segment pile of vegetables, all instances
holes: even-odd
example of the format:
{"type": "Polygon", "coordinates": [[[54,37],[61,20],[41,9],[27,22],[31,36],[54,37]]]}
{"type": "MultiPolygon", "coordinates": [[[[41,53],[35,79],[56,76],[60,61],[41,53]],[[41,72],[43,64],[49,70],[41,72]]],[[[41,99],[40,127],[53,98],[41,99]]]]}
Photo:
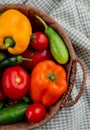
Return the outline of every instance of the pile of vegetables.
{"type": "Polygon", "coordinates": [[[67,63],[69,59],[69,55],[68,50],[64,42],[60,36],[52,27],[48,26],[42,18],[36,15],[35,17],[39,20],[41,21],[45,28],[44,32],[40,32],[38,29],[38,32],[33,32],[33,28],[31,24],[29,19],[23,14],[17,10],[13,9],[9,9],[1,14],[0,17],[0,124],[8,124],[18,122],[22,120],[27,120],[30,122],[38,122],[42,120],[45,116],[48,111],[48,108],[55,104],[60,97],[64,94],[67,89],[68,85],[67,80],[67,73],[63,65],[67,63]]]}

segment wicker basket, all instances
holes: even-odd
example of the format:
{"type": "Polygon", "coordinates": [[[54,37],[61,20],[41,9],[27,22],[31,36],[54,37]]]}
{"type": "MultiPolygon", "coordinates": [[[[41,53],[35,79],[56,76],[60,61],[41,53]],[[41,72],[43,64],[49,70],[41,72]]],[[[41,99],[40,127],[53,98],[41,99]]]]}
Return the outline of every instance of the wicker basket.
{"type": "Polygon", "coordinates": [[[72,106],[78,101],[82,94],[84,89],[85,89],[86,81],[86,71],[85,66],[82,61],[78,58],[76,58],[75,53],[70,40],[66,33],[65,32],[59,24],[55,21],[48,15],[42,11],[36,8],[29,6],[22,5],[16,4],[11,4],[7,5],[0,5],[0,12],[4,12],[6,10],[11,8],[16,9],[20,11],[26,15],[29,18],[32,25],[33,31],[44,31],[44,28],[41,22],[35,18],[35,14],[39,15],[40,16],[45,20],[47,24],[53,27],[61,36],[65,42],[68,49],[69,50],[70,58],[69,62],[65,65],[66,69],[68,73],[68,75],[67,80],[69,85],[67,90],[65,94],[57,101],[57,103],[50,108],[49,111],[43,120],[38,123],[34,123],[22,122],[9,125],[0,125],[0,130],[29,130],[34,129],[43,125],[51,119],[60,111],[64,108],[72,106]],[[81,65],[83,73],[83,77],[79,93],[78,94],[76,97],[76,98],[69,102],[68,101],[69,98],[72,90],[73,89],[73,85],[75,80],[76,72],[76,66],[78,62],[81,65]]]}

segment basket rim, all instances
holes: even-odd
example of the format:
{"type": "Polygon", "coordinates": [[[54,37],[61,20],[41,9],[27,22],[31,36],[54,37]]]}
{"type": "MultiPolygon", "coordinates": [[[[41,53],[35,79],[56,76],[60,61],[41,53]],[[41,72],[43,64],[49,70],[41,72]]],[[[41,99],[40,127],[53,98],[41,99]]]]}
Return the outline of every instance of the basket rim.
{"type": "MultiPolygon", "coordinates": [[[[35,11],[33,12],[37,14],[41,17],[51,26],[59,33],[65,42],[67,47],[69,50],[70,55],[70,59],[69,70],[68,77],[70,77],[71,69],[72,69],[72,65],[74,65],[73,79],[73,83],[74,83],[75,78],[76,74],[76,63],[72,61],[76,60],[74,59],[76,58],[74,50],[71,42],[70,39],[63,28],[62,29],[61,25],[56,22],[53,18],[43,11],[37,8],[30,5],[16,4],[3,4],[5,5],[0,5],[0,11],[4,11],[11,8],[16,9],[20,9],[18,10],[26,9],[24,10],[28,13],[31,13],[28,11],[33,10],[35,11]]],[[[26,123],[24,123],[25,128],[26,127],[25,129],[34,129],[41,126],[42,125],[43,125],[54,117],[62,108],[60,108],[60,106],[63,102],[64,100],[64,104],[68,99],[68,95],[69,96],[71,92],[69,90],[68,94],[67,92],[63,95],[62,99],[55,104],[55,106],[53,106],[52,114],[48,115],[47,115],[45,119],[38,123],[29,125],[26,121],[26,123]]],[[[19,123],[16,124],[8,125],[3,126],[5,125],[0,126],[2,128],[0,129],[8,127],[9,130],[13,129],[11,127],[11,126],[15,128],[16,130],[19,124],[21,129],[22,125],[19,123]]],[[[72,84],[72,89],[73,87],[73,86],[72,84]]]]}

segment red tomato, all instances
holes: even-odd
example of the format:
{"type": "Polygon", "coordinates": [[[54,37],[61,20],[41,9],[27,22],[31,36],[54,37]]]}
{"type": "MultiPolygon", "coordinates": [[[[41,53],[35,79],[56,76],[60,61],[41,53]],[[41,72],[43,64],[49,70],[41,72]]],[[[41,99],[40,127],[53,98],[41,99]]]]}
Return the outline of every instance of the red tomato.
{"type": "Polygon", "coordinates": [[[44,51],[35,51],[31,49],[29,51],[29,49],[25,51],[22,55],[23,57],[32,59],[32,61],[30,61],[26,60],[22,62],[22,66],[30,70],[31,70],[40,62],[45,60],[52,59],[52,57],[49,49],[45,49],[44,51]]]}
{"type": "Polygon", "coordinates": [[[47,48],[48,44],[48,39],[46,35],[44,33],[40,32],[36,32],[34,33],[33,33],[31,42],[31,46],[35,49],[39,51],[41,51],[47,48]]]}
{"type": "Polygon", "coordinates": [[[46,111],[45,106],[44,108],[43,104],[36,103],[31,105],[27,108],[26,112],[26,116],[29,122],[39,122],[40,121],[45,117],[46,111]]]}
{"type": "Polygon", "coordinates": [[[12,99],[19,99],[21,98],[28,92],[29,88],[29,76],[27,72],[21,67],[19,65],[15,65],[17,66],[10,67],[5,70],[3,74],[2,81],[3,88],[6,95],[8,97],[12,99]]]}

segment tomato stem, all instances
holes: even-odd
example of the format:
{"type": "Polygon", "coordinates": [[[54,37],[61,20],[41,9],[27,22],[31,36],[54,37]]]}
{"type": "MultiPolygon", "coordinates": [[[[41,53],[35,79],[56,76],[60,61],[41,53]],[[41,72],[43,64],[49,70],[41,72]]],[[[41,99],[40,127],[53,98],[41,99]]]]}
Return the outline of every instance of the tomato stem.
{"type": "Polygon", "coordinates": [[[53,73],[51,72],[47,74],[47,76],[51,81],[56,82],[57,76],[53,73]]]}

